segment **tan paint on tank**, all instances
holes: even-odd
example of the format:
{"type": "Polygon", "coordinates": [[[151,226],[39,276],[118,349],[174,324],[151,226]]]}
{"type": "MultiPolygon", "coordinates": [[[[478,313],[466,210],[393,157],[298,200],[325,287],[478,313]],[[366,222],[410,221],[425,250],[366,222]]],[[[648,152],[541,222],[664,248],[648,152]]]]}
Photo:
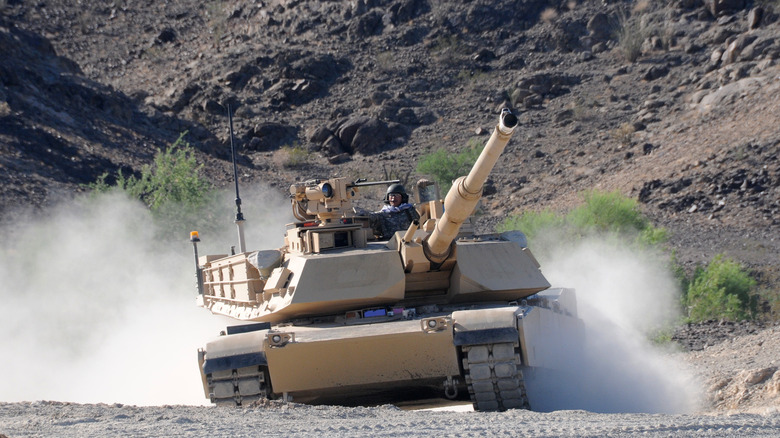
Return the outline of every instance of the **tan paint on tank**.
{"type": "Polygon", "coordinates": [[[351,327],[355,334],[347,338],[305,341],[306,334],[296,335],[296,342],[277,348],[269,348],[266,340],[266,351],[273,388],[276,393],[314,390],[347,386],[412,380],[437,377],[456,376],[460,373],[451,329],[430,333],[423,333],[419,321],[407,321],[413,324],[383,324],[383,330],[393,330],[393,332],[365,336],[361,327],[351,327]]]}
{"type": "Polygon", "coordinates": [[[295,288],[289,304],[361,299],[370,299],[398,300],[403,299],[404,279],[400,256],[393,250],[380,249],[382,250],[352,250],[336,253],[290,257],[288,268],[295,273],[291,279],[290,286],[295,288]]]}
{"type": "Polygon", "coordinates": [[[458,242],[458,262],[451,279],[451,292],[454,301],[481,300],[511,300],[523,298],[550,287],[550,283],[544,277],[532,257],[529,257],[517,243],[512,242],[489,241],[491,242],[458,242]]]}

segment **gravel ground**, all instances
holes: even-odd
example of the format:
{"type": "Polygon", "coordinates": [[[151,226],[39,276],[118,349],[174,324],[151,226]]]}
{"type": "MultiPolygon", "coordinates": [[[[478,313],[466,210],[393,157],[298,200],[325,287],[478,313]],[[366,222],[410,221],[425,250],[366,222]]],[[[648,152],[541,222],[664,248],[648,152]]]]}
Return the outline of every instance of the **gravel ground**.
{"type": "Polygon", "coordinates": [[[706,347],[702,350],[684,354],[684,359],[691,367],[703,386],[706,396],[705,407],[721,412],[768,412],[780,409],[780,327],[772,326],[753,334],[733,337],[718,344],[706,347]]]}
{"type": "Polygon", "coordinates": [[[548,413],[514,410],[498,413],[405,411],[393,406],[368,408],[320,407],[291,404],[286,406],[275,403],[262,407],[240,409],[184,406],[142,407],[104,404],[92,405],[46,402],[0,404],[0,428],[7,437],[38,436],[76,437],[89,436],[167,436],[171,437],[188,436],[236,437],[243,436],[384,436],[389,437],[412,436],[619,436],[679,437],[700,436],[776,436],[780,427],[780,411],[762,414],[749,413],[713,415],[597,414],[581,411],[559,411],[548,413]]]}

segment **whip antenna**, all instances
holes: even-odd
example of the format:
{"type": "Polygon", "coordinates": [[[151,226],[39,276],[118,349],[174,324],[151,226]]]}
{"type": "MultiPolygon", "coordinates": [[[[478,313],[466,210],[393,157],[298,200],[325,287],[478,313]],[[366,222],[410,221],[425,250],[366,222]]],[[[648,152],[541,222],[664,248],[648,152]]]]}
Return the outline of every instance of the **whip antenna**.
{"type": "Polygon", "coordinates": [[[227,106],[229,120],[230,140],[234,176],[236,197],[235,199],[236,209],[236,214],[235,221],[238,230],[239,250],[242,253],[246,251],[243,225],[245,220],[241,211],[241,199],[239,193],[238,175],[237,166],[237,157],[234,139],[233,122],[231,109],[229,103],[227,106]]]}

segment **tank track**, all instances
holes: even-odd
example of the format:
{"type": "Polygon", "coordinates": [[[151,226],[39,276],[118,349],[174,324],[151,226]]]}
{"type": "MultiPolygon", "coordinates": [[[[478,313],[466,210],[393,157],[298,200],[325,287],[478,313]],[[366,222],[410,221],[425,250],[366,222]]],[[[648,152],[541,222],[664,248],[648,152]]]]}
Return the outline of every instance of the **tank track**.
{"type": "Polygon", "coordinates": [[[496,343],[466,346],[462,347],[462,360],[465,381],[475,410],[480,411],[501,411],[518,408],[523,409],[530,409],[522,374],[519,350],[513,343],[496,343]]]}
{"type": "Polygon", "coordinates": [[[211,401],[218,406],[245,406],[255,401],[262,399],[267,399],[269,394],[267,382],[267,371],[265,367],[256,365],[254,366],[229,370],[217,371],[207,376],[209,390],[211,394],[211,401]]]}

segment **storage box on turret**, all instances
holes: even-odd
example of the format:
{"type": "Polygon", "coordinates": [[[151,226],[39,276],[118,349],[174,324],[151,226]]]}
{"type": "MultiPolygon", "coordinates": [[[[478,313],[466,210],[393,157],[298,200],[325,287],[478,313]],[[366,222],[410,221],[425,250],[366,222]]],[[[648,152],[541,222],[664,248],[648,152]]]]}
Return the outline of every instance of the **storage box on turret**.
{"type": "Polygon", "coordinates": [[[203,270],[204,294],[221,300],[230,301],[257,302],[257,293],[262,293],[264,282],[258,269],[253,266],[246,257],[251,253],[243,253],[230,256],[202,256],[199,260],[203,270]]]}

